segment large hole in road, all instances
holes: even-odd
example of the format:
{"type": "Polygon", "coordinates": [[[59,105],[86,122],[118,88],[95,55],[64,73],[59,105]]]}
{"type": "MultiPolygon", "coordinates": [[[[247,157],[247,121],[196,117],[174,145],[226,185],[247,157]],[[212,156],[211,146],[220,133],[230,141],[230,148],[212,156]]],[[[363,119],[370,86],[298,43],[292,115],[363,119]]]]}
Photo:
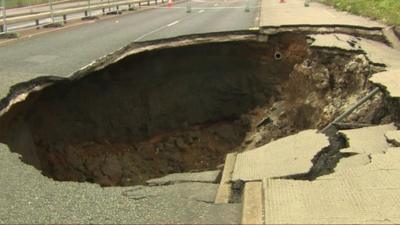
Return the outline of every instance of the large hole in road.
{"type": "MultiPolygon", "coordinates": [[[[364,55],[335,50],[329,51],[310,48],[305,35],[287,33],[269,37],[268,43],[250,40],[198,44],[159,49],[130,55],[101,69],[92,71],[79,78],[61,80],[42,90],[31,93],[25,101],[15,104],[1,119],[1,142],[8,144],[12,151],[20,153],[24,162],[34,166],[47,176],[60,181],[94,182],[104,186],[143,184],[148,179],[172,173],[214,169],[223,162],[226,153],[257,147],[278,138],[306,129],[323,127],[353,102],[355,98],[369,91],[372,87],[367,80],[368,76],[380,69],[370,64],[364,55]]],[[[349,118],[351,121],[376,124],[393,120],[382,94],[380,94],[349,118]]]]}

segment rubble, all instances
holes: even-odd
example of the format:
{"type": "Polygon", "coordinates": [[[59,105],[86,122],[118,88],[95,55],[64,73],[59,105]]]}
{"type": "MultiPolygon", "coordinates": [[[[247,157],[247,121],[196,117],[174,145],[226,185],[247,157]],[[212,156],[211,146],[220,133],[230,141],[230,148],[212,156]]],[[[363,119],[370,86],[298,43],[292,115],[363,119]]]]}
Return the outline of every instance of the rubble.
{"type": "MultiPolygon", "coordinates": [[[[19,85],[18,94],[26,86],[30,91],[17,101],[12,101],[15,93],[1,103],[2,109],[0,141],[7,144],[11,150],[21,154],[22,161],[34,166],[45,175],[59,181],[93,182],[105,186],[127,186],[145,183],[149,180],[175,173],[189,173],[213,170],[222,163],[226,153],[249,150],[264,146],[272,141],[310,129],[321,129],[375,86],[368,80],[373,74],[383,70],[383,65],[371,60],[371,54],[379,58],[370,42],[360,38],[349,38],[346,34],[324,36],[298,32],[294,33],[272,33],[266,38],[265,30],[261,30],[260,37],[254,32],[239,32],[199,35],[130,45],[98,60],[76,72],[70,79],[50,79],[40,82],[46,85],[36,90],[31,84],[19,85]],[[343,48],[323,46],[328,37],[334,37],[343,48]],[[370,51],[360,51],[365,45],[370,51]]],[[[400,121],[396,116],[397,107],[386,98],[385,92],[381,92],[353,113],[343,123],[374,125],[400,121]]],[[[337,148],[325,149],[330,144],[325,142],[306,157],[307,167],[300,169],[297,173],[306,173],[312,166],[313,176],[319,176],[322,171],[314,166],[324,161],[332,164],[324,173],[330,172],[340,157],[337,148]]],[[[276,175],[293,175],[296,171],[276,175]]]]}

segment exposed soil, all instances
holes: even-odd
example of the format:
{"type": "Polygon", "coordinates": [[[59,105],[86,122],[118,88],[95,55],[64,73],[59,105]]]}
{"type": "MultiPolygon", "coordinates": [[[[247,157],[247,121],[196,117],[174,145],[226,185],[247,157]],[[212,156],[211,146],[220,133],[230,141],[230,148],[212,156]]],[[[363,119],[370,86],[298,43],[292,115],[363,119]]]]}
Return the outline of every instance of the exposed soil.
{"type": "MultiPolygon", "coordinates": [[[[16,104],[0,120],[1,134],[0,141],[9,145],[11,150],[20,153],[23,161],[34,166],[48,176],[61,181],[85,181],[97,183],[104,186],[140,184],[149,179],[176,172],[198,171],[217,168],[228,152],[250,149],[305,129],[322,128],[373,87],[367,80],[370,75],[381,69],[370,64],[364,55],[338,51],[326,51],[309,48],[305,35],[287,33],[269,37],[268,42],[245,41],[240,42],[212,43],[150,51],[129,56],[116,63],[97,71],[91,72],[78,79],[59,81],[49,87],[32,94],[23,102],[16,104]]],[[[394,111],[381,92],[349,117],[347,121],[375,124],[398,120],[392,116],[394,111]]]]}

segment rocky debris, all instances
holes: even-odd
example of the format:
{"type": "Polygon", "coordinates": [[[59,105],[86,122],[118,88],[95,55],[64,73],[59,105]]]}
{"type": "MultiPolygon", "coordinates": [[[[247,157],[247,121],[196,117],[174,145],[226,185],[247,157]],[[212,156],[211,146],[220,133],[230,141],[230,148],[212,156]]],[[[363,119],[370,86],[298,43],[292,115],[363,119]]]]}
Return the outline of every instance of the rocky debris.
{"type": "MultiPolygon", "coordinates": [[[[37,155],[40,162],[35,165],[45,175],[59,180],[94,182],[104,186],[144,184],[147,180],[173,173],[194,172],[215,169],[229,152],[254,149],[281,138],[309,129],[321,129],[374,87],[367,79],[382,68],[372,63],[363,51],[356,51],[362,39],[343,36],[332,36],[340,42],[344,42],[352,51],[316,47],[315,42],[309,47],[310,39],[305,34],[293,33],[283,33],[268,36],[268,44],[240,39],[232,42],[187,44],[158,49],[162,44],[129,51],[125,49],[101,60],[79,71],[72,80],[55,81],[45,89],[30,94],[25,101],[15,105],[0,119],[0,127],[10,132],[1,132],[0,141],[8,144],[13,151],[23,153],[23,159],[30,155],[37,155]],[[20,150],[29,147],[30,154],[20,150]],[[20,126],[14,121],[23,121],[24,126],[20,126]],[[278,52],[281,56],[279,60],[275,57],[278,52]]],[[[400,120],[395,108],[381,92],[353,113],[344,123],[377,124],[400,120]]],[[[333,167],[339,156],[336,150],[332,148],[323,152],[316,162],[328,162],[333,167]]]]}
{"type": "Polygon", "coordinates": [[[160,178],[153,179],[146,181],[146,185],[147,184],[151,186],[166,185],[178,183],[188,182],[192,182],[213,183],[217,183],[219,177],[221,172],[220,170],[216,170],[214,171],[209,171],[194,173],[178,173],[170,174],[164,177],[160,178]]]}
{"type": "Polygon", "coordinates": [[[215,171],[200,173],[191,173],[171,174],[171,173],[191,171],[200,171],[208,169],[215,169],[223,160],[226,154],[233,151],[243,137],[244,133],[240,122],[222,122],[217,124],[194,127],[161,135],[140,143],[130,144],[97,143],[92,142],[75,145],[59,145],[51,147],[42,147],[47,152],[42,152],[42,160],[47,159],[43,165],[47,175],[51,175],[58,180],[65,180],[88,181],[99,183],[103,186],[113,186],[118,185],[123,186],[147,183],[151,185],[164,185],[172,183],[192,181],[205,182],[215,182],[218,177],[219,171],[215,171]],[[166,177],[152,180],[148,179],[162,176],[172,174],[166,177]]]}
{"type": "MultiPolygon", "coordinates": [[[[259,147],[276,139],[290,135],[305,129],[316,128],[321,128],[325,126],[371,90],[374,87],[369,83],[368,78],[380,68],[371,64],[364,54],[350,54],[340,53],[331,55],[319,50],[314,50],[311,55],[301,63],[295,65],[293,70],[290,74],[290,80],[281,87],[280,96],[273,104],[254,111],[254,118],[261,117],[256,123],[257,131],[247,135],[246,142],[246,149],[251,149],[255,147],[259,147]]],[[[389,115],[388,109],[382,93],[378,93],[376,96],[353,112],[343,123],[370,124],[377,124],[385,122],[389,122],[393,120],[389,115]]]]}

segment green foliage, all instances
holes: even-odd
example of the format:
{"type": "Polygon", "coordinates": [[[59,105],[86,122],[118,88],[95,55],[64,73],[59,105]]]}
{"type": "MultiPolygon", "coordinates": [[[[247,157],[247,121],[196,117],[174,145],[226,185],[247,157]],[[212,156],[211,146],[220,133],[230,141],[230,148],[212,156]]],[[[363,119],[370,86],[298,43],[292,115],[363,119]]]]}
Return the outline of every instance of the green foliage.
{"type": "MultiPolygon", "coordinates": [[[[6,0],[6,7],[9,8],[21,7],[26,6],[38,4],[48,3],[50,1],[48,0],[6,0]]],[[[53,0],[53,2],[59,1],[61,0],[53,0]]]]}
{"type": "Polygon", "coordinates": [[[319,0],[322,2],[333,6],[338,9],[351,12],[351,13],[364,16],[370,17],[376,19],[382,20],[384,22],[389,24],[400,25],[400,0],[319,0]]]}

